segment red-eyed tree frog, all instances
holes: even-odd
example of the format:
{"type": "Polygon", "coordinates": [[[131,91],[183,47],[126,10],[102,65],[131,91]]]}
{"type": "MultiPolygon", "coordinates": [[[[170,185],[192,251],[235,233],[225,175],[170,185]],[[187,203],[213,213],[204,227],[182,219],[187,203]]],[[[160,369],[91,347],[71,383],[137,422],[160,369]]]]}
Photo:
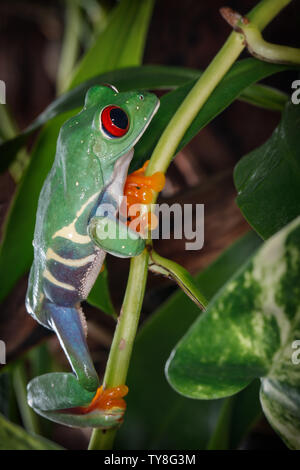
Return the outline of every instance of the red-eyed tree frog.
{"type": "Polygon", "coordinates": [[[159,106],[159,100],[153,93],[132,91],[120,93],[114,86],[106,85],[92,87],[87,93],[82,111],[67,121],[60,130],[54,164],[44,183],[39,199],[34,237],[34,261],[31,269],[26,300],[26,309],[39,323],[55,332],[72,368],[73,373],[50,373],[33,379],[28,386],[28,403],[39,414],[51,420],[71,426],[109,428],[121,423],[125,408],[123,397],[128,392],[125,385],[109,389],[99,387],[99,380],[88,349],[86,339],[86,322],[80,304],[88,295],[100,271],[107,252],[120,257],[127,257],[139,255],[145,247],[145,240],[124,223],[119,224],[117,218],[121,196],[136,143],[145,131],[159,106]],[[116,228],[114,239],[106,236],[108,228],[116,228]],[[106,212],[108,206],[114,209],[106,212]]]}

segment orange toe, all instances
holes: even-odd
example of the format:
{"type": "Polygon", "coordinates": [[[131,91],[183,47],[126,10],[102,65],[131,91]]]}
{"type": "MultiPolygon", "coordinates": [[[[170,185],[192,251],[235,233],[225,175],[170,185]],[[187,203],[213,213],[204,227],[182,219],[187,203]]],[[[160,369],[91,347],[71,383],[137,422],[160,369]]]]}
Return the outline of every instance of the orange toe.
{"type": "Polygon", "coordinates": [[[87,414],[95,410],[108,410],[115,407],[120,408],[126,410],[126,402],[123,398],[128,392],[128,387],[125,385],[121,385],[119,386],[110,388],[103,390],[103,386],[98,388],[94,397],[90,404],[87,406],[82,406],[74,408],[70,408],[65,410],[61,410],[62,412],[66,412],[74,414],[87,414]]]}
{"type": "Polygon", "coordinates": [[[130,207],[134,205],[136,210],[136,204],[150,205],[153,199],[153,193],[161,191],[165,184],[165,175],[161,172],[157,172],[150,176],[146,176],[145,172],[148,165],[149,161],[146,161],[143,167],[128,175],[124,188],[124,196],[126,196],[126,201],[125,201],[121,211],[122,215],[127,218],[127,225],[131,224],[131,222],[136,221],[136,227],[131,226],[132,229],[139,233],[143,232],[147,229],[153,230],[157,225],[158,221],[153,215],[147,214],[142,211],[135,210],[133,215],[130,214],[130,207]]]}

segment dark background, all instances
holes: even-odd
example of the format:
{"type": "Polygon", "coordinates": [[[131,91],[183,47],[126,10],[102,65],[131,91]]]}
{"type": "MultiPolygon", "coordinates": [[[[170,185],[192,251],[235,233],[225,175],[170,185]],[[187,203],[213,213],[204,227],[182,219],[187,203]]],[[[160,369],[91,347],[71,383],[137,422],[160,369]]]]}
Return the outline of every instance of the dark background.
{"type": "MultiPolygon", "coordinates": [[[[183,240],[164,240],[155,242],[159,253],[184,265],[193,274],[206,266],[226,247],[250,228],[235,205],[236,192],[233,185],[232,174],[235,163],[244,155],[264,142],[271,134],[280,119],[280,113],[264,110],[242,102],[236,101],[201,132],[178,156],[169,168],[166,186],[159,201],[205,203],[205,246],[198,252],[185,252],[183,240]]],[[[26,1],[0,0],[0,78],[7,83],[7,104],[20,129],[25,127],[56,97],[55,80],[64,29],[64,3],[59,1],[26,1]]],[[[144,63],[182,66],[204,69],[220,48],[230,32],[230,28],[221,17],[218,11],[225,2],[221,0],[200,1],[194,0],[161,0],[156,3],[145,50],[144,63]]],[[[24,303],[27,280],[26,276],[19,283],[6,301],[0,313],[1,337],[7,344],[8,359],[14,359],[33,345],[44,340],[49,333],[38,325],[26,313],[24,303]]],[[[107,316],[85,305],[90,326],[89,342],[98,371],[103,372],[115,324],[107,316]]],[[[263,35],[267,40],[296,47],[300,23],[299,2],[294,1],[269,25],[263,35]]],[[[142,321],[175,289],[170,281],[150,275],[142,315],[142,321]]],[[[112,295],[115,306],[120,309],[128,272],[128,261],[109,257],[108,262],[112,295]]],[[[285,448],[264,419],[256,428],[244,445],[249,448],[285,448]]],[[[0,217],[2,223],[16,186],[8,172],[0,176],[0,217]]],[[[291,82],[296,78],[295,73],[282,73],[264,82],[290,93],[291,82]]],[[[88,437],[73,433],[69,443],[66,436],[60,435],[58,426],[57,437],[63,445],[73,448],[82,446],[82,440],[88,437]]],[[[226,4],[242,13],[249,11],[257,2],[248,0],[234,1],[230,0],[226,4]]],[[[50,346],[64,364],[64,357],[58,346],[56,338],[50,337],[50,346]]]]}

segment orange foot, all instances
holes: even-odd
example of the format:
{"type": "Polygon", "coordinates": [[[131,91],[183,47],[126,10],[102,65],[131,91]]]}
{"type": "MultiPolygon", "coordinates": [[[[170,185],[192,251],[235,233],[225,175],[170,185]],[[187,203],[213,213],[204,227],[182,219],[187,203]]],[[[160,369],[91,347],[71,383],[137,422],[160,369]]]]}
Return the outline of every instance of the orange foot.
{"type": "Polygon", "coordinates": [[[82,415],[87,414],[95,410],[103,410],[101,411],[109,410],[113,408],[119,408],[125,411],[126,407],[126,403],[123,397],[127,395],[128,391],[128,387],[125,385],[121,385],[119,386],[110,388],[103,390],[103,386],[100,386],[97,390],[96,394],[93,399],[91,403],[87,406],[82,406],[74,408],[70,408],[63,411],[70,413],[82,415]]]}
{"type": "Polygon", "coordinates": [[[148,165],[149,161],[146,161],[143,167],[130,174],[127,178],[124,189],[124,196],[126,196],[126,204],[125,213],[128,215],[127,220],[128,225],[135,219],[140,218],[139,223],[134,230],[140,232],[148,226],[150,226],[152,230],[154,227],[155,221],[153,221],[153,214],[150,213],[142,214],[142,211],[134,213],[134,217],[130,215],[130,207],[137,204],[144,205],[151,204],[154,190],[156,193],[163,189],[165,182],[165,175],[161,172],[157,172],[150,176],[145,176],[145,172],[148,165]]]}

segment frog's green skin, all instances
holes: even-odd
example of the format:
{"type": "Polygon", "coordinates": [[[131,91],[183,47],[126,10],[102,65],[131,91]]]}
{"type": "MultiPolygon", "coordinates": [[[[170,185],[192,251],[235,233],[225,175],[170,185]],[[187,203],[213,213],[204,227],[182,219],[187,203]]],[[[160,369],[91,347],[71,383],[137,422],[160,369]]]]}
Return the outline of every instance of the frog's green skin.
{"type": "Polygon", "coordinates": [[[114,225],[129,165],[133,155],[133,147],[148,126],[159,105],[159,99],[151,93],[129,92],[120,93],[112,86],[95,86],[88,91],[82,111],[64,124],[60,130],[54,164],[43,186],[39,200],[34,238],[34,260],[31,270],[26,300],[27,311],[41,324],[55,331],[75,374],[49,374],[33,379],[28,386],[28,402],[37,412],[59,422],[74,426],[112,427],[119,421],[123,410],[116,410],[112,413],[104,412],[93,413],[90,422],[87,415],[71,417],[56,410],[87,405],[95,395],[99,382],[86,343],[86,323],[79,303],[86,298],[98,275],[107,252],[120,256],[135,256],[144,249],[144,241],[136,233],[130,232],[124,223],[114,240],[102,238],[101,233],[107,223],[114,225]],[[109,105],[119,106],[127,113],[130,127],[124,136],[111,138],[103,129],[101,122],[101,112],[109,105]],[[108,217],[103,212],[103,204],[110,204],[113,208],[108,217]],[[120,232],[128,238],[121,238],[120,232]],[[115,412],[116,418],[111,418],[115,412]]]}

